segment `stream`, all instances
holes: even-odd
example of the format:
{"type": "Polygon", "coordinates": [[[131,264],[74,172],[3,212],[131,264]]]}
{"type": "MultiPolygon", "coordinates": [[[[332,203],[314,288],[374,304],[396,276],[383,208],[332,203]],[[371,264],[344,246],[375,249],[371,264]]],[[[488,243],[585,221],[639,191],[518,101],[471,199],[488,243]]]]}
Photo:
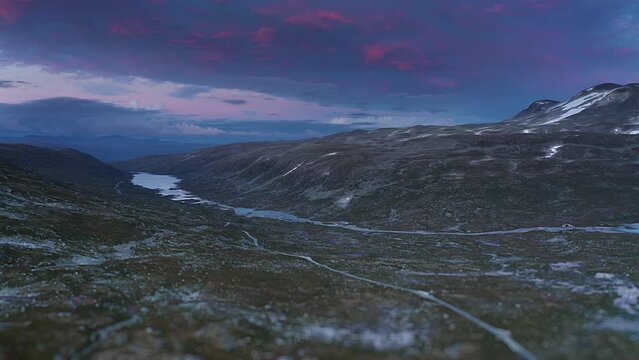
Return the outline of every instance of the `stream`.
{"type": "Polygon", "coordinates": [[[170,175],[160,175],[141,172],[133,174],[132,183],[143,188],[159,191],[160,195],[168,197],[175,201],[188,202],[215,206],[222,210],[232,211],[238,216],[250,218],[262,218],[294,223],[310,224],[318,226],[342,229],[362,233],[433,236],[440,235],[471,236],[483,236],[540,232],[556,233],[565,232],[580,232],[614,234],[623,233],[639,234],[639,223],[622,225],[614,227],[593,226],[583,227],[568,225],[557,227],[547,227],[543,226],[480,232],[409,230],[396,230],[367,228],[344,222],[326,222],[299,217],[293,214],[280,211],[235,207],[209,200],[203,199],[189,192],[179,188],[180,179],[170,175]]]}

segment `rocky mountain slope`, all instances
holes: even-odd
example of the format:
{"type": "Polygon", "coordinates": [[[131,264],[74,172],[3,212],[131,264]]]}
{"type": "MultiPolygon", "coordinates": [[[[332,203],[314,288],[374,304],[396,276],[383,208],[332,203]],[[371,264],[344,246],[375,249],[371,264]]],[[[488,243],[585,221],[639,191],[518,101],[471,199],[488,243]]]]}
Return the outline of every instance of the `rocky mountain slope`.
{"type": "Polygon", "coordinates": [[[198,195],[236,205],[289,211],[299,215],[333,221],[346,221],[362,224],[383,224],[392,228],[467,229],[593,223],[599,224],[632,222],[639,218],[639,138],[631,134],[635,126],[639,85],[622,86],[605,84],[584,91],[565,103],[538,101],[513,118],[498,124],[451,127],[419,127],[343,133],[312,141],[281,143],[228,145],[204,150],[185,155],[150,157],[117,164],[121,169],[177,175],[184,180],[183,186],[198,195]]]}
{"type": "Polygon", "coordinates": [[[93,156],[104,162],[121,161],[149,155],[158,155],[175,154],[195,151],[207,147],[205,144],[175,142],[152,139],[138,139],[125,137],[116,135],[91,138],[92,137],[56,136],[43,136],[31,135],[23,137],[0,137],[0,143],[13,144],[26,144],[41,147],[60,149],[66,149],[70,148],[93,156]]]}
{"type": "Polygon", "coordinates": [[[639,134],[639,84],[618,85],[609,83],[592,87],[582,91],[568,101],[560,103],[555,101],[544,100],[535,102],[527,109],[505,122],[508,127],[527,132],[585,131],[592,132],[631,134],[639,134]]]}
{"type": "MultiPolygon", "coordinates": [[[[0,167],[0,359],[84,358],[241,359],[313,358],[318,359],[461,359],[536,359],[632,359],[637,352],[639,274],[636,265],[636,233],[630,231],[546,230],[471,234],[454,230],[446,234],[370,233],[323,225],[239,216],[229,210],[187,199],[172,201],[152,191],[117,182],[122,173],[81,154],[41,149],[6,147],[0,167]],[[87,179],[83,187],[73,181],[87,179]]],[[[578,206],[592,206],[592,219],[634,217],[636,139],[631,135],[571,134],[457,135],[411,139],[410,129],[340,135],[311,142],[227,146],[185,156],[144,160],[158,170],[175,171],[176,163],[193,186],[200,184],[236,200],[293,208],[300,212],[321,209],[325,216],[349,216],[364,222],[380,217],[376,226],[412,227],[420,212],[443,215],[437,218],[457,223],[455,209],[487,204],[506,219],[495,219],[478,210],[485,229],[510,222],[540,221],[540,207],[553,205],[548,221],[578,206]],[[326,193],[306,191],[308,184],[327,187],[326,193]],[[412,206],[416,215],[407,217],[412,206]]],[[[578,221],[590,219],[581,210],[578,221]]]]}
{"type": "Polygon", "coordinates": [[[20,144],[0,144],[0,162],[12,164],[57,183],[71,185],[75,187],[95,192],[112,193],[117,190],[117,185],[128,181],[129,175],[88,155],[72,149],[52,149],[20,144]]]}

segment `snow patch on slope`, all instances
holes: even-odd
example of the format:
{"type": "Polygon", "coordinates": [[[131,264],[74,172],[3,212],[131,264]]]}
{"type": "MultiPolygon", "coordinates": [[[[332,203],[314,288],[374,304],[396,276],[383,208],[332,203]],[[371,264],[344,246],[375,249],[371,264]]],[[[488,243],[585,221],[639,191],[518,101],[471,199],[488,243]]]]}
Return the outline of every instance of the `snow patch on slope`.
{"type": "Polygon", "coordinates": [[[305,327],[296,332],[294,336],[298,338],[319,341],[331,344],[357,345],[367,347],[371,347],[379,351],[386,351],[397,350],[413,346],[417,339],[416,334],[411,331],[406,330],[394,332],[388,330],[376,331],[369,329],[363,331],[359,331],[355,329],[341,328],[330,326],[316,324],[312,324],[305,327]]]}
{"type": "Polygon", "coordinates": [[[544,158],[551,158],[558,154],[560,148],[561,148],[565,145],[556,145],[549,148],[546,155],[545,154],[544,158]]]}
{"type": "Polygon", "coordinates": [[[560,109],[564,113],[558,117],[554,118],[543,123],[540,125],[547,125],[551,124],[556,123],[571,116],[578,114],[587,109],[592,105],[597,102],[601,100],[614,91],[615,90],[609,90],[611,91],[594,92],[570,101],[569,102],[560,104],[550,109],[551,110],[560,109]]]}
{"type": "Polygon", "coordinates": [[[342,208],[346,208],[351,202],[353,198],[353,196],[351,195],[347,195],[340,198],[336,201],[337,206],[338,206],[342,208]]]}
{"type": "Polygon", "coordinates": [[[282,177],[286,177],[287,176],[296,170],[302,165],[305,163],[303,162],[299,164],[284,174],[283,173],[282,177]]]}
{"type": "Polygon", "coordinates": [[[614,300],[614,304],[619,308],[626,311],[630,314],[637,314],[639,301],[639,288],[633,285],[629,285],[625,286],[620,286],[616,288],[616,292],[618,297],[614,300]]]}

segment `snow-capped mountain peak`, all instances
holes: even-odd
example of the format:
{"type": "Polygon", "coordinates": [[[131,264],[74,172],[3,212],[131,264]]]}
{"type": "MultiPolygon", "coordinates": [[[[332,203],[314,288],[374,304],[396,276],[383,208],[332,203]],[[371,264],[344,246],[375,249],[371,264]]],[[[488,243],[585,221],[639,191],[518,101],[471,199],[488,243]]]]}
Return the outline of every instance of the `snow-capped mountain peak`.
{"type": "Polygon", "coordinates": [[[547,100],[536,101],[525,110],[505,122],[508,126],[525,127],[525,133],[538,132],[565,131],[582,130],[586,128],[595,131],[631,133],[639,129],[637,122],[639,118],[639,84],[620,85],[609,83],[605,83],[583,90],[567,101],[561,103],[547,100]]]}

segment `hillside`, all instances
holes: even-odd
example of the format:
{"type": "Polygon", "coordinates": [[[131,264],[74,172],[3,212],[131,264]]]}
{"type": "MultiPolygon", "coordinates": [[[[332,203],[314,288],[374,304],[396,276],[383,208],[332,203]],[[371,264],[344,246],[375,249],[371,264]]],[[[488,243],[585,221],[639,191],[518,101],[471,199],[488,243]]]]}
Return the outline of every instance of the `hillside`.
{"type": "Polygon", "coordinates": [[[0,162],[8,163],[34,173],[51,181],[76,187],[80,189],[89,190],[94,192],[109,193],[117,192],[117,185],[126,181],[129,176],[125,173],[88,155],[75,150],[67,149],[52,149],[20,144],[0,144],[0,162]]]}
{"type": "Polygon", "coordinates": [[[634,136],[584,133],[491,135],[453,135],[402,141],[402,131],[382,130],[372,133],[344,134],[309,142],[231,145],[182,156],[152,158],[128,165],[178,173],[190,182],[165,184],[169,198],[128,183],[109,189],[120,173],[90,157],[73,152],[17,147],[0,165],[0,300],[0,357],[15,358],[133,358],[249,358],[270,359],[289,354],[308,354],[314,358],[423,359],[425,355],[443,359],[470,358],[479,353],[486,358],[609,358],[609,354],[636,354],[634,333],[627,330],[637,322],[637,268],[628,265],[635,261],[636,227],[617,227],[626,218],[636,223],[637,144],[634,136]],[[444,233],[369,231],[346,226],[292,221],[286,218],[255,218],[181,195],[180,185],[198,186],[233,202],[294,209],[311,217],[345,219],[378,229],[459,226],[444,233]],[[489,230],[518,224],[546,222],[544,226],[568,219],[583,227],[489,230]],[[67,173],[88,180],[77,187],[67,173]],[[597,228],[603,219],[610,219],[613,227],[597,228]],[[59,172],[48,168],[60,163],[59,172]]]}
{"type": "Polygon", "coordinates": [[[520,227],[542,224],[623,223],[639,218],[639,194],[636,187],[639,180],[639,139],[632,134],[636,120],[635,104],[639,98],[638,84],[624,86],[605,84],[581,92],[568,102],[544,101],[538,102],[511,119],[499,124],[450,127],[419,127],[343,133],[316,140],[290,143],[238,144],[212,148],[185,155],[149,157],[116,164],[121,169],[175,175],[183,179],[185,188],[201,196],[239,206],[289,211],[306,217],[363,224],[383,224],[393,228],[464,229],[520,227]]]}

